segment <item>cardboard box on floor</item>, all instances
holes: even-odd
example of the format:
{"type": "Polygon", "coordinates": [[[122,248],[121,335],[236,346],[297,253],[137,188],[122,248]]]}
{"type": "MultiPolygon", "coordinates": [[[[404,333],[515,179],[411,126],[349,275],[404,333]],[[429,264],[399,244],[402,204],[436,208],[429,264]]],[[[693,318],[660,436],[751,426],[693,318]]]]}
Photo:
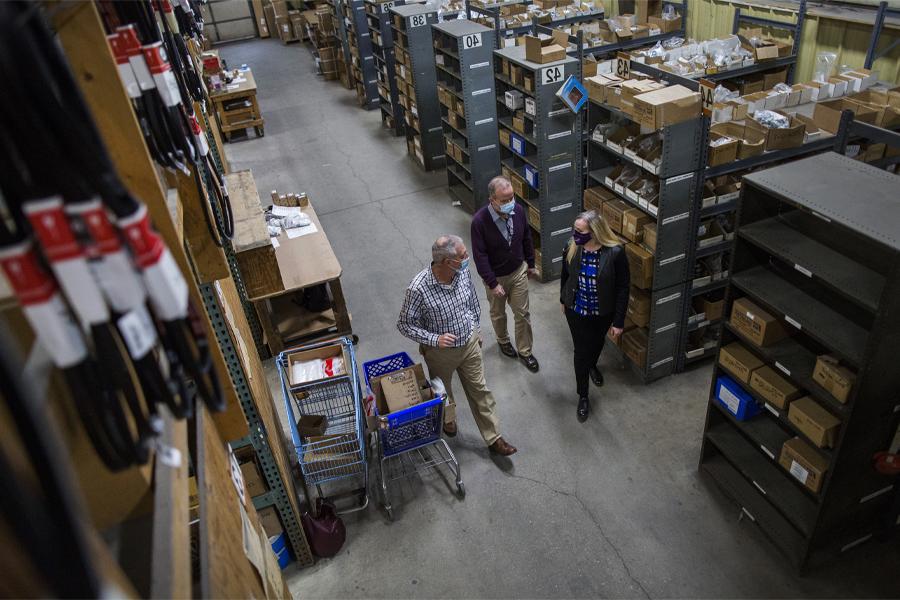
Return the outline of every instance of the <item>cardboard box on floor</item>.
{"type": "Polygon", "coordinates": [[[646,362],[648,338],[647,329],[636,327],[624,333],[623,332],[621,347],[624,354],[640,368],[644,368],[646,362]]]}
{"type": "Polygon", "coordinates": [[[819,492],[826,471],[828,467],[828,461],[818,453],[815,449],[798,437],[796,437],[784,443],[779,459],[779,464],[796,479],[813,492],[819,492]]]}
{"type": "Polygon", "coordinates": [[[797,429],[816,445],[821,448],[830,448],[834,447],[841,421],[821,406],[811,397],[807,396],[791,402],[788,414],[789,421],[795,425],[797,429]]]}
{"type": "Polygon", "coordinates": [[[783,324],[773,315],[757,305],[747,298],[739,298],[734,301],[730,318],[730,322],[739,332],[756,345],[764,347],[775,343],[786,337],[788,333],[783,324]]]}
{"type": "Polygon", "coordinates": [[[262,0],[252,0],[252,11],[257,25],[260,38],[268,38],[270,35],[268,24],[263,6],[262,0]]]}
{"type": "Polygon", "coordinates": [[[651,301],[651,297],[649,292],[632,286],[629,292],[629,296],[626,314],[631,321],[640,327],[647,327],[650,321],[651,301]]]}

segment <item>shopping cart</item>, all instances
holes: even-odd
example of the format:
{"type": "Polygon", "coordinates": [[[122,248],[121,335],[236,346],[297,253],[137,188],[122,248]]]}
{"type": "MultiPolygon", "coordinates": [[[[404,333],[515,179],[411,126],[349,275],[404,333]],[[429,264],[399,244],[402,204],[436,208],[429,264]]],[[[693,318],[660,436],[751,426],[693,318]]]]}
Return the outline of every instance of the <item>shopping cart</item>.
{"type": "Polygon", "coordinates": [[[309,488],[314,485],[319,496],[325,497],[322,486],[340,480],[362,476],[363,486],[350,491],[330,494],[331,498],[358,494],[358,502],[355,507],[339,511],[345,513],[365,509],[368,504],[368,467],[364,440],[365,420],[361,399],[360,386],[352,340],[345,336],[337,340],[313,344],[284,351],[278,355],[277,362],[292,439],[300,464],[306,496],[311,506],[315,506],[309,488]],[[344,374],[325,378],[307,383],[291,383],[291,360],[305,359],[309,354],[341,356],[344,362],[344,374]],[[324,417],[327,421],[327,427],[316,435],[300,435],[297,423],[299,416],[324,417]]]}
{"type": "MultiPolygon", "coordinates": [[[[393,511],[389,495],[388,484],[393,481],[419,474],[446,464],[454,475],[458,498],[463,499],[466,493],[457,459],[441,435],[445,394],[433,399],[380,417],[375,401],[368,404],[377,424],[376,446],[379,459],[379,473],[383,497],[383,505],[389,518],[393,521],[393,511]]],[[[372,397],[370,382],[374,378],[414,365],[408,354],[399,353],[364,363],[363,367],[368,393],[372,397]]]]}

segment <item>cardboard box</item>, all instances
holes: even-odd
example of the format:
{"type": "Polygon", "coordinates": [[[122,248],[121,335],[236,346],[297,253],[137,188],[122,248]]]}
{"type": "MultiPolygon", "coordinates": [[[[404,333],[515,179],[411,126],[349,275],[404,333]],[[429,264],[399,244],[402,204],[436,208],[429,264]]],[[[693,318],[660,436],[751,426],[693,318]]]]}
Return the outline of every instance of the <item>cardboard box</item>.
{"type": "Polygon", "coordinates": [[[753,397],[737,383],[727,376],[724,375],[717,377],[715,389],[715,397],[719,404],[734,416],[737,421],[745,421],[755,416],[759,413],[759,406],[753,397]]]}
{"type": "Polygon", "coordinates": [[[819,128],[834,134],[838,133],[842,110],[850,110],[855,114],[855,119],[866,123],[875,124],[878,119],[878,110],[863,103],[856,102],[846,98],[838,98],[815,104],[813,114],[813,121],[819,128]]]}
{"type": "Polygon", "coordinates": [[[263,7],[263,11],[266,22],[268,32],[270,36],[274,33],[277,33],[276,26],[276,17],[275,13],[274,8],[271,4],[268,4],[263,7]]]}
{"type": "Polygon", "coordinates": [[[639,327],[647,327],[650,321],[651,303],[651,297],[649,292],[632,286],[629,292],[629,298],[626,313],[629,319],[639,327]]]}
{"type": "Polygon", "coordinates": [[[821,355],[817,359],[813,374],[813,379],[837,400],[842,403],[847,403],[851,391],[857,375],[849,369],[841,365],[836,357],[828,355],[821,355]]]}
{"type": "Polygon", "coordinates": [[[653,27],[658,28],[663,33],[670,33],[681,29],[681,15],[678,15],[678,19],[665,19],[661,17],[653,16],[648,17],[647,23],[653,27]]]}
{"type": "Polygon", "coordinates": [[[733,304],[730,319],[731,324],[743,335],[753,343],[762,347],[771,345],[787,337],[788,333],[784,325],[774,316],[745,297],[736,299],[733,304]]]}
{"type": "Polygon", "coordinates": [[[766,135],[759,129],[745,126],[738,123],[729,122],[713,124],[710,128],[710,132],[738,139],[740,140],[737,152],[737,159],[743,159],[758,155],[765,151],[766,135]]]}
{"type": "Polygon", "coordinates": [[[789,118],[789,127],[785,128],[769,128],[755,120],[751,119],[747,121],[749,127],[756,128],[765,135],[765,151],[785,149],[800,146],[804,141],[806,127],[804,123],[791,115],[778,111],[773,111],[789,118]]]}
{"type": "Polygon", "coordinates": [[[420,403],[429,398],[430,387],[428,387],[421,365],[415,365],[388,374],[382,377],[380,382],[384,399],[390,412],[397,412],[420,403]]]}
{"type": "Polygon", "coordinates": [[[634,116],[642,125],[656,129],[700,116],[700,94],[677,84],[653,91],[635,96],[633,100],[634,104],[634,116]]]}
{"type": "Polygon", "coordinates": [[[779,459],[779,464],[795,478],[813,492],[817,493],[821,488],[822,482],[828,467],[828,461],[818,453],[815,449],[798,437],[796,437],[784,443],[779,459]]]}
{"type": "Polygon", "coordinates": [[[543,64],[563,60],[566,56],[566,51],[564,46],[557,44],[555,39],[551,37],[545,38],[535,37],[537,36],[525,35],[526,60],[536,63],[543,64]]]}
{"type": "Polygon", "coordinates": [[[802,395],[802,391],[769,366],[763,366],[752,373],[749,386],[772,405],[782,410],[786,409],[791,402],[802,395]]]}
{"type": "Polygon", "coordinates": [[[812,442],[820,448],[832,448],[836,442],[837,436],[841,421],[808,396],[792,401],[789,408],[788,418],[791,423],[812,442]]]}
{"type": "Polygon", "coordinates": [[[629,265],[632,284],[642,289],[650,289],[652,285],[654,261],[654,255],[635,243],[628,243],[625,247],[626,255],[629,265]]]}
{"type": "Polygon", "coordinates": [[[330,377],[325,377],[319,380],[302,382],[293,380],[292,370],[294,363],[310,361],[316,359],[325,359],[341,357],[345,370],[352,363],[342,344],[333,344],[313,349],[290,352],[287,357],[288,365],[287,364],[288,375],[292,385],[304,384],[305,385],[328,381],[330,377]]]}
{"type": "Polygon", "coordinates": [[[615,233],[622,233],[624,212],[629,209],[629,205],[621,199],[617,199],[604,203],[602,217],[615,233]]]}
{"type": "Polygon", "coordinates": [[[262,0],[253,0],[251,2],[253,13],[257,26],[260,38],[268,38],[270,35],[268,24],[262,2],[262,0]]]}
{"type": "Polygon", "coordinates": [[[775,87],[778,83],[786,83],[787,79],[787,69],[780,69],[780,70],[769,72],[763,74],[763,90],[770,90],[775,87]]]}
{"type": "Polygon", "coordinates": [[[657,240],[657,222],[649,222],[644,224],[643,229],[642,242],[642,246],[655,255],[657,240]]]}
{"type": "Polygon", "coordinates": [[[301,415],[297,422],[297,429],[299,434],[304,437],[311,436],[320,436],[324,434],[328,426],[328,420],[326,415],[301,415]]]}
{"type": "Polygon", "coordinates": [[[639,367],[643,369],[646,362],[648,337],[647,330],[636,326],[635,328],[623,333],[621,347],[624,354],[639,367]]]}
{"type": "Polygon", "coordinates": [[[511,135],[509,130],[502,127],[498,129],[499,137],[501,144],[509,148],[511,144],[511,135]]]}
{"type": "Polygon", "coordinates": [[[286,17],[288,14],[288,6],[286,0],[272,0],[271,4],[274,13],[276,17],[286,17]]]}
{"type": "Polygon", "coordinates": [[[613,201],[619,199],[616,195],[602,186],[594,186],[584,190],[583,197],[583,206],[585,210],[595,210],[602,216],[602,211],[603,205],[607,202],[613,201]]]}
{"type": "Polygon", "coordinates": [[[710,131],[710,145],[708,151],[708,166],[715,166],[735,161],[737,157],[738,150],[741,139],[710,131]],[[714,145],[711,143],[715,140],[731,140],[714,145]]]}
{"type": "Polygon", "coordinates": [[[724,298],[717,300],[713,300],[708,297],[703,296],[695,298],[693,305],[696,311],[704,315],[705,320],[711,321],[715,321],[721,318],[724,312],[724,298]]]}
{"type": "Polygon", "coordinates": [[[733,342],[720,348],[718,362],[736,379],[745,384],[749,384],[752,373],[757,369],[761,368],[765,363],[742,344],[739,342],[733,342]]]}
{"type": "Polygon", "coordinates": [[[629,240],[638,243],[642,241],[643,231],[643,227],[645,224],[653,221],[653,219],[643,211],[637,208],[629,208],[622,214],[622,229],[621,233],[629,240]]]}
{"type": "Polygon", "coordinates": [[[279,518],[277,510],[274,506],[270,506],[257,511],[260,522],[268,537],[276,537],[281,534],[284,530],[279,518]]]}
{"type": "Polygon", "coordinates": [[[240,467],[248,495],[251,498],[261,495],[267,491],[267,487],[254,460],[240,464],[240,467]]]}

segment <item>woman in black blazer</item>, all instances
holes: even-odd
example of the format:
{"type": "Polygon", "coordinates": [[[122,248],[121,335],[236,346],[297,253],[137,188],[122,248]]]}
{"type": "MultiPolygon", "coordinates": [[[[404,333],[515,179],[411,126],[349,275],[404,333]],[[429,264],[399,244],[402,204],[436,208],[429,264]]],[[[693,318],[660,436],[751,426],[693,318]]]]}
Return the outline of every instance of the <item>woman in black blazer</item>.
{"type": "Polygon", "coordinates": [[[607,334],[614,338],[622,334],[629,293],[630,273],[623,245],[597,211],[590,210],[580,214],[574,222],[573,236],[564,252],[560,289],[561,310],[566,316],[574,343],[574,363],[578,400],[577,417],[580,423],[586,421],[590,411],[588,395],[588,376],[598,386],[603,385],[603,377],[597,365],[607,334]]]}

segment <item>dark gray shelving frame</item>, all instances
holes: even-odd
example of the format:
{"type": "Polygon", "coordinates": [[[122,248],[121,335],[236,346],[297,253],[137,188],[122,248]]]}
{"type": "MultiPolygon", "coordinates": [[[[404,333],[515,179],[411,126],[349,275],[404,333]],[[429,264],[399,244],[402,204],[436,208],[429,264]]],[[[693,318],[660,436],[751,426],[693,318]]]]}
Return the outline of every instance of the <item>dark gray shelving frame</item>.
{"type": "MultiPolygon", "coordinates": [[[[421,160],[414,154],[410,154],[416,163],[427,171],[443,167],[445,163],[444,142],[440,108],[437,96],[437,75],[434,61],[432,28],[438,21],[437,10],[419,3],[389,8],[394,33],[395,55],[397,46],[409,57],[409,66],[404,65],[403,70],[414,89],[415,97],[407,100],[414,103],[415,110],[405,110],[405,129],[408,145],[418,136],[422,154],[421,160]],[[398,27],[394,20],[395,16],[402,20],[402,27],[398,27]]],[[[395,65],[395,77],[400,77],[400,69],[395,65]]]]}
{"type": "MultiPolygon", "coordinates": [[[[738,216],[732,278],[726,294],[726,310],[737,296],[747,296],[785,322],[792,335],[770,346],[759,348],[726,323],[719,346],[738,340],[770,366],[778,370],[842,422],[833,449],[816,450],[828,464],[820,491],[813,494],[777,463],[782,443],[796,436],[808,442],[779,409],[766,410],[746,421],[737,421],[714,400],[717,376],[728,372],[715,365],[699,466],[751,518],[800,572],[813,563],[833,559],[876,536],[896,532],[898,516],[891,506],[896,478],[876,473],[871,460],[875,453],[887,449],[900,424],[900,374],[895,365],[900,346],[900,216],[896,201],[899,177],[831,151],[745,176],[738,216]],[[855,367],[857,377],[846,404],[835,400],[811,378],[817,354],[836,353],[855,367]]],[[[758,403],[765,403],[757,394],[751,394],[758,403]]]]}
{"type": "Polygon", "coordinates": [[[377,85],[378,80],[366,13],[365,0],[342,0],[345,18],[345,26],[351,58],[351,69],[356,82],[359,105],[367,110],[377,109],[380,105],[380,98],[377,85]]]}
{"type": "Polygon", "coordinates": [[[332,7],[332,11],[335,22],[335,30],[333,36],[339,41],[350,87],[352,88],[354,79],[352,74],[351,67],[352,63],[343,6],[345,0],[328,0],[328,4],[332,7]]]}
{"type": "Polygon", "coordinates": [[[487,185],[492,178],[500,174],[500,150],[498,132],[493,61],[493,52],[496,32],[482,25],[463,20],[450,20],[433,26],[434,46],[433,51],[438,83],[454,100],[462,102],[464,127],[458,128],[452,126],[448,118],[450,109],[444,105],[439,105],[444,142],[451,141],[463,149],[463,162],[448,154],[446,159],[448,186],[451,196],[470,212],[474,212],[487,202],[487,185]]]}
{"type": "Polygon", "coordinates": [[[395,74],[394,32],[392,26],[391,8],[404,5],[406,0],[365,0],[366,16],[376,69],[376,73],[379,83],[379,105],[383,124],[397,136],[403,135],[405,131],[404,114],[403,108],[398,101],[398,92],[395,74]]]}
{"type": "Polygon", "coordinates": [[[532,133],[526,137],[526,157],[522,157],[500,143],[501,164],[513,170],[524,179],[524,168],[527,163],[537,170],[539,179],[539,190],[526,185],[529,197],[519,198],[539,215],[539,223],[529,222],[535,231],[535,245],[540,248],[539,270],[543,281],[559,278],[562,268],[562,254],[570,237],[572,223],[581,210],[583,158],[582,135],[582,113],[574,114],[556,97],[556,93],[569,76],[581,77],[581,61],[567,55],[563,60],[542,64],[525,60],[525,47],[517,46],[494,51],[494,68],[498,103],[498,124],[521,136],[505,123],[512,112],[498,101],[508,90],[517,90],[535,100],[535,116],[526,118],[533,127],[532,133]],[[501,59],[505,59],[534,77],[534,92],[515,84],[501,72],[501,59]]]}

